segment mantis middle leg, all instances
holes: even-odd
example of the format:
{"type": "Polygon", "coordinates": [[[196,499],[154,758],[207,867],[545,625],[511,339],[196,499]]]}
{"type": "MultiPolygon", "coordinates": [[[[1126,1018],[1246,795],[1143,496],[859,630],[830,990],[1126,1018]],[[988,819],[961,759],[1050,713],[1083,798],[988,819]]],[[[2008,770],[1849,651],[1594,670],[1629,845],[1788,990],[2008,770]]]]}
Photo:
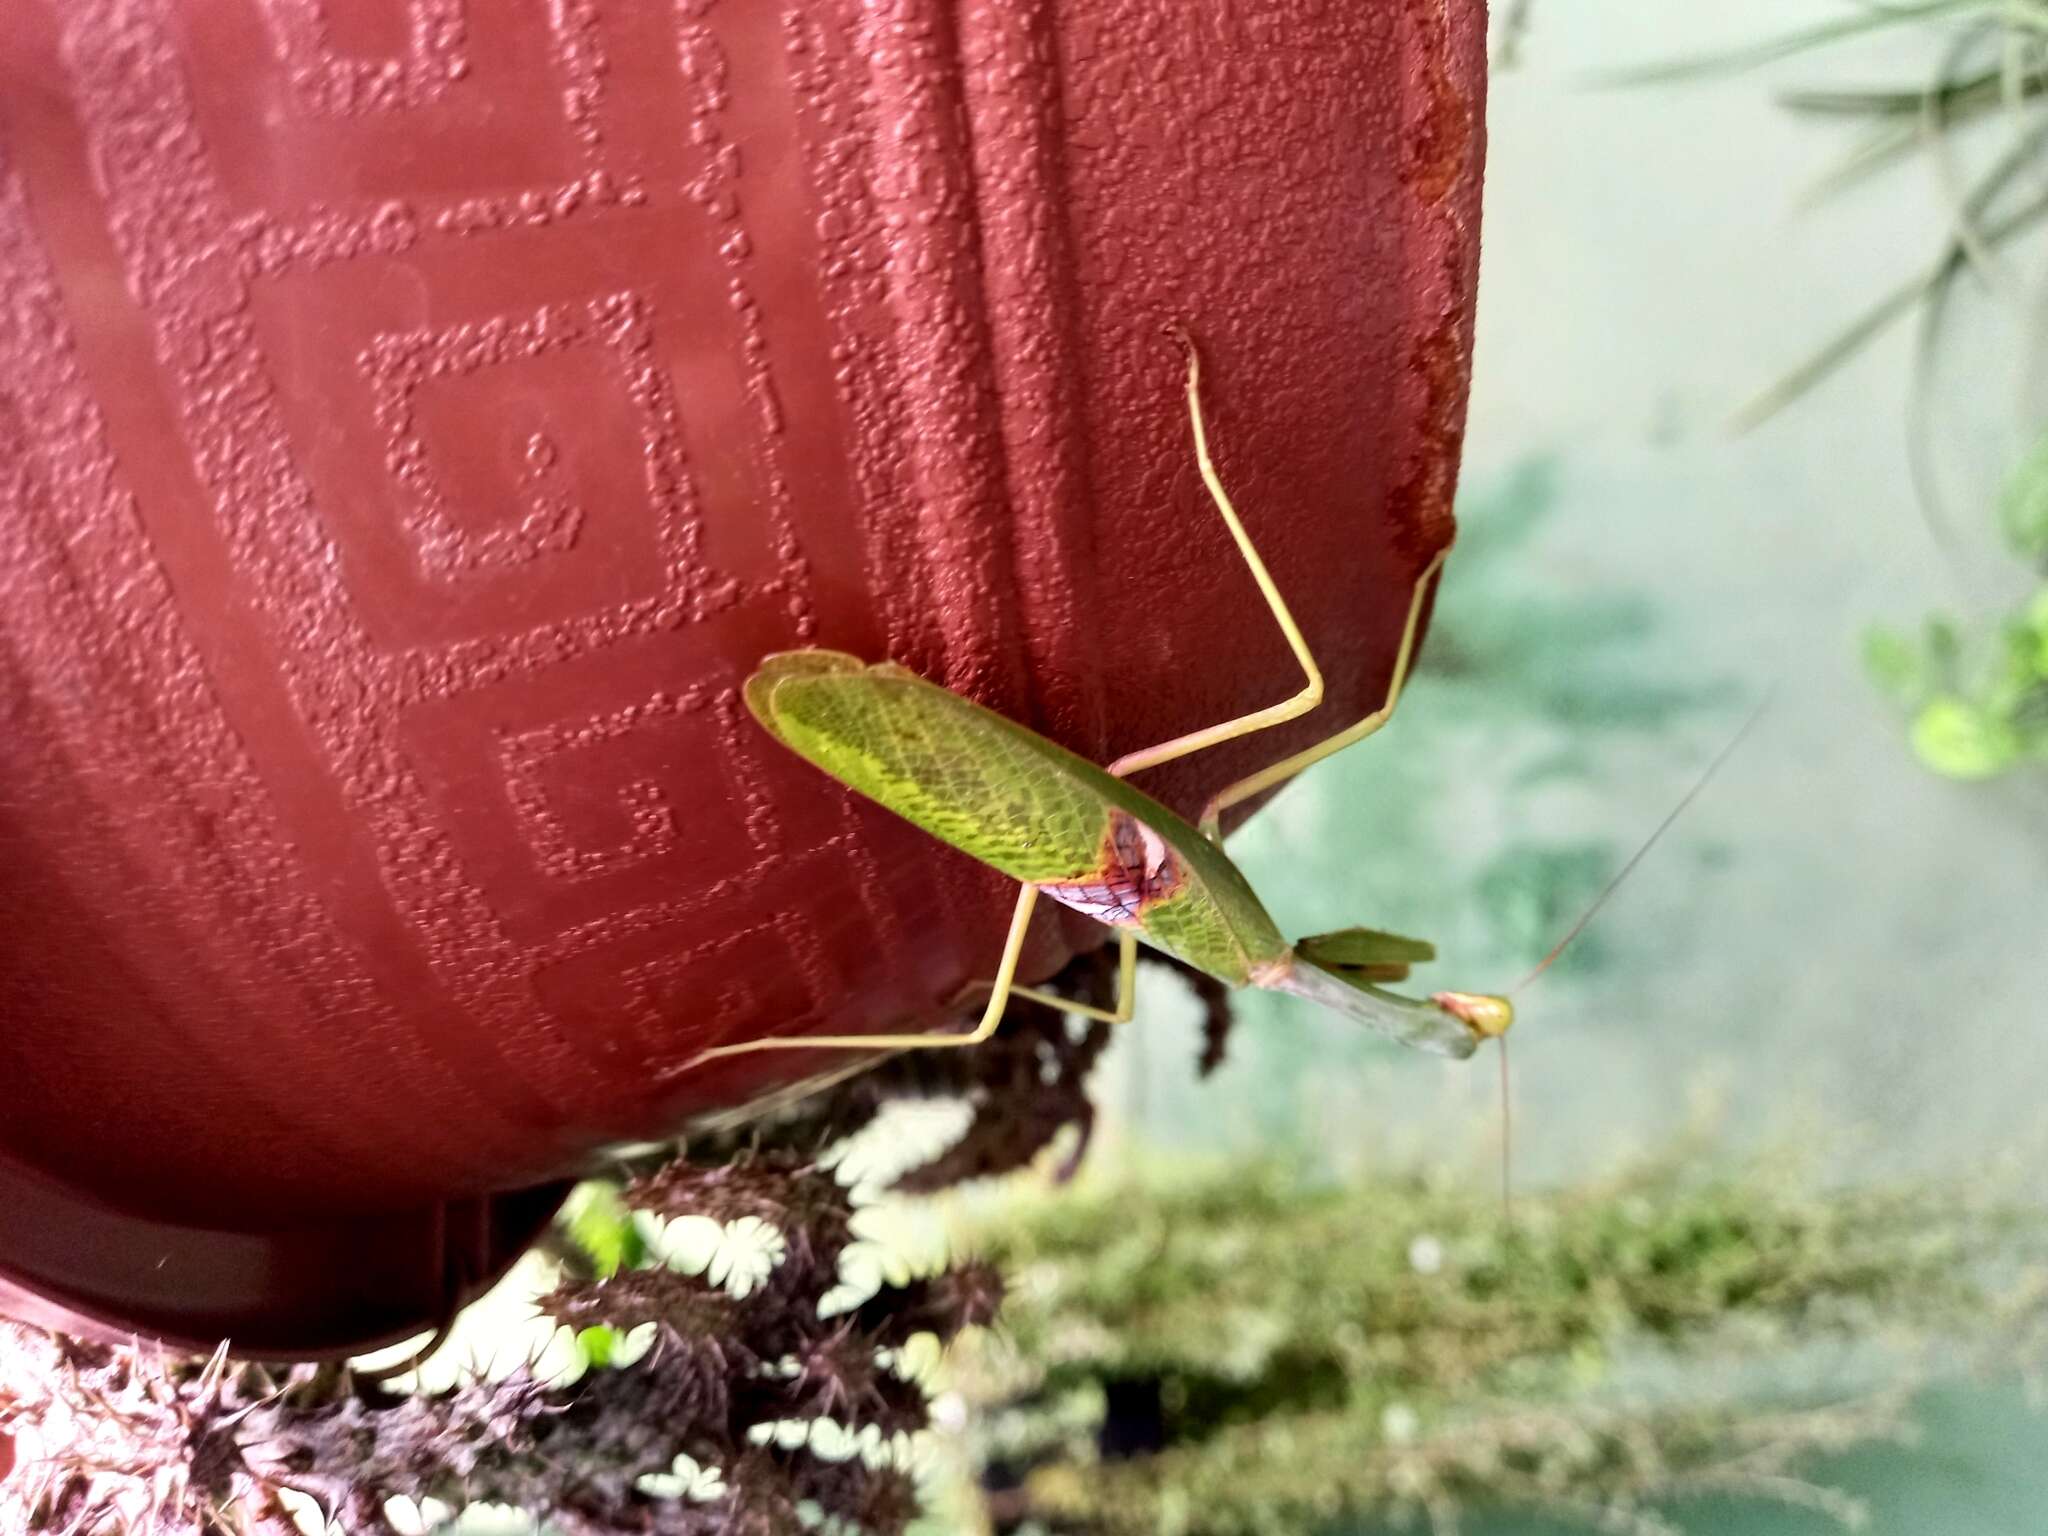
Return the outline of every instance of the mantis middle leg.
{"type": "Polygon", "coordinates": [[[695,1059],[699,1062],[766,1049],[833,1049],[898,1050],[965,1047],[981,1043],[994,1036],[1012,996],[1019,996],[1067,1011],[1115,1023],[1127,1022],[1132,1014],[1135,987],[1136,935],[1131,929],[1119,931],[1120,968],[1117,1004],[1113,1010],[1105,1010],[1033,989],[1014,986],[1014,978],[1039,892],[1035,885],[1022,884],[989,998],[976,1029],[965,1034],[883,1034],[844,1036],[797,1036],[762,1039],[708,1049],[695,1059]]]}

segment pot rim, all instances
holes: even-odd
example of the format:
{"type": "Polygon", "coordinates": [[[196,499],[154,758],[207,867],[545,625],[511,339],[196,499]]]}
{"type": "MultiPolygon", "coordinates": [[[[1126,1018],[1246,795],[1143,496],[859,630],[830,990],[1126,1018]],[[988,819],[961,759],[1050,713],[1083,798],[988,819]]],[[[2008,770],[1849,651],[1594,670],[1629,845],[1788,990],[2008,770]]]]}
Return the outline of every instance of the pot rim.
{"type": "Polygon", "coordinates": [[[261,1229],[212,1228],[169,1222],[117,1209],[0,1151],[0,1317],[105,1343],[127,1344],[139,1337],[204,1354],[226,1339],[235,1357],[275,1360],[320,1359],[361,1354],[436,1330],[498,1281],[555,1216],[573,1181],[395,1211],[320,1215],[261,1229]]]}

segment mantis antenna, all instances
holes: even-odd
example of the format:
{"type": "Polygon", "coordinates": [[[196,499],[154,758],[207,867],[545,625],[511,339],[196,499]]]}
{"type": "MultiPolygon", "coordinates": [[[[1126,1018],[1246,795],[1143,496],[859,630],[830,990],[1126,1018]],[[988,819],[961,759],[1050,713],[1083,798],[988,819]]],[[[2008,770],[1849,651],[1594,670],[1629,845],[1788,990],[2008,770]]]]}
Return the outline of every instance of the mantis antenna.
{"type": "MultiPolygon", "coordinates": [[[[1764,716],[1776,697],[1773,685],[1683,794],[1542,959],[1505,995],[1517,999],[1553,966],[1587,929],[1605,905],[1711,783],[1764,716]]],[[[1512,1222],[1511,1157],[1511,1101],[1507,1037],[1500,1036],[1500,1106],[1502,1129],[1501,1184],[1504,1221],[1512,1222]]]]}
{"type": "Polygon", "coordinates": [[[1772,689],[1753,710],[1685,793],[1542,960],[1513,987],[1508,995],[1515,998],[1543,975],[1582,934],[1605,904],[1710,783],[1764,715],[1776,694],[1772,689]]]}

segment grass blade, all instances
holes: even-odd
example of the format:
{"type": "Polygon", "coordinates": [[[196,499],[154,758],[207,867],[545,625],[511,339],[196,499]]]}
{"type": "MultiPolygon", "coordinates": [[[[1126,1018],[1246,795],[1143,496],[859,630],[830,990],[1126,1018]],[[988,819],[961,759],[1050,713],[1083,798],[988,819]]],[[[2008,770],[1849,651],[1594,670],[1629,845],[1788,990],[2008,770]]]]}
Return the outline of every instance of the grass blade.
{"type": "Polygon", "coordinates": [[[2005,0],[1917,0],[1913,3],[1870,10],[1716,53],[1594,74],[1589,83],[1599,88],[1681,81],[1737,73],[1880,31],[1973,13],[2000,11],[2005,0]]]}
{"type": "MultiPolygon", "coordinates": [[[[1747,402],[1732,416],[1731,429],[1739,434],[1755,428],[1827,379],[1898,319],[1909,313],[1957,270],[1963,258],[1953,243],[1931,267],[1895,288],[1801,364],[1747,402]]],[[[1982,229],[1982,239],[1994,249],[2048,215],[2048,194],[2043,194],[1982,229]]]]}
{"type": "MultiPolygon", "coordinates": [[[[1931,93],[1923,88],[1840,88],[1832,89],[1801,89],[1778,93],[1777,102],[1786,109],[1802,115],[1878,118],[1902,117],[1917,118],[1926,108],[1931,93]]],[[[1936,107],[1952,120],[2005,101],[2007,73],[2002,67],[1959,80],[1933,91],[1936,107]]],[[[2026,95],[2038,94],[2043,84],[2038,74],[2021,73],[2021,88],[2026,95]]]]}

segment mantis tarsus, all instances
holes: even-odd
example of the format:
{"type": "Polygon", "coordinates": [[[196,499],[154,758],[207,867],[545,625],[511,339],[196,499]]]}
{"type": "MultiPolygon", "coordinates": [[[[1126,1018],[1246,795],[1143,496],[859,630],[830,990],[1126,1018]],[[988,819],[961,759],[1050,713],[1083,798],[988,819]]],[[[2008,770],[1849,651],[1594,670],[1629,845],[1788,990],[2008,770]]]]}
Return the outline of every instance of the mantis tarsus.
{"type": "Polygon", "coordinates": [[[1324,681],[1299,628],[1239,519],[1212,462],[1202,410],[1199,355],[1185,331],[1175,331],[1187,353],[1187,399],[1200,477],[1304,674],[1304,687],[1282,702],[1097,766],[1030,730],[890,662],[869,666],[844,653],[816,649],[770,654],[745,684],[749,711],[782,743],[838,780],[1021,883],[1005,944],[979,1025],[969,1033],[778,1037],[711,1048],[698,1061],[769,1049],[914,1049],[967,1047],[991,1037],[1013,996],[1120,1023],[1132,1014],[1136,943],[1141,939],[1226,983],[1289,993],[1330,1007],[1406,1045],[1460,1059],[1510,1027],[1514,1011],[1505,997],[1446,990],[1418,1000],[1383,989],[1435,954],[1427,943],[1360,927],[1287,943],[1220,841],[1222,811],[1374,733],[1394,715],[1408,673],[1423,605],[1447,552],[1439,552],[1415,581],[1388,691],[1380,707],[1342,732],[1228,786],[1204,806],[1199,829],[1125,781],[1134,773],[1300,717],[1322,703],[1324,681]],[[1116,1008],[1092,1008],[1014,984],[1034,905],[1041,893],[1096,918],[1117,931],[1121,965],[1116,1008]]]}

